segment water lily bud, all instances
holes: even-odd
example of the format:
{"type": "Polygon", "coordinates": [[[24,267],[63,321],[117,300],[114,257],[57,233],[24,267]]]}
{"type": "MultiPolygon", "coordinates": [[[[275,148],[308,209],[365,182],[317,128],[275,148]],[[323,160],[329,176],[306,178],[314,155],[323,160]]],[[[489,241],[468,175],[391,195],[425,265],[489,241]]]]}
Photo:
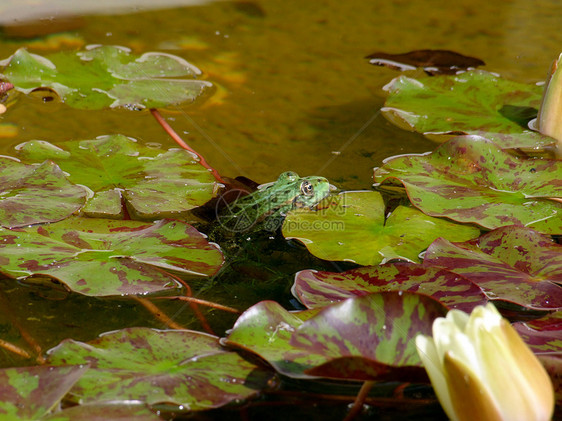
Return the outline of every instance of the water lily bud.
{"type": "Polygon", "coordinates": [[[537,127],[540,132],[546,135],[557,139],[559,144],[562,144],[562,53],[553,64],[549,78],[546,83],[542,101],[537,118],[537,127]]]}
{"type": "Polygon", "coordinates": [[[476,307],[470,315],[458,310],[451,310],[445,318],[437,318],[433,325],[433,338],[423,335],[416,336],[416,346],[438,398],[450,419],[459,420],[547,421],[551,419],[554,408],[554,392],[550,378],[541,364],[507,320],[500,315],[492,303],[476,307]]]}

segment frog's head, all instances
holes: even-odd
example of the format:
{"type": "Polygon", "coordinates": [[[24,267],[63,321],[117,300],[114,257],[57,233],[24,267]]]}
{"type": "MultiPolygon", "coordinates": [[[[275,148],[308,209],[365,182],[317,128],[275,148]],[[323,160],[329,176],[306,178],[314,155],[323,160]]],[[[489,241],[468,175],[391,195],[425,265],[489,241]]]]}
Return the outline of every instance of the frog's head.
{"type": "Polygon", "coordinates": [[[296,207],[313,207],[319,203],[323,199],[328,196],[332,187],[326,178],[317,176],[312,176],[308,177],[300,178],[300,193],[295,198],[294,203],[296,207]]]}

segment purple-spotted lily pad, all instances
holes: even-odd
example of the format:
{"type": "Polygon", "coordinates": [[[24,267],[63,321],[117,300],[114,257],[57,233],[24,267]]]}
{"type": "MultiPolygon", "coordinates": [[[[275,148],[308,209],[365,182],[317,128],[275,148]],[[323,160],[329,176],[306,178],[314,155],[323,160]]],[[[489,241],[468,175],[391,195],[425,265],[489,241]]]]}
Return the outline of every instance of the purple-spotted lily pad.
{"type": "Polygon", "coordinates": [[[512,302],[524,307],[537,310],[562,309],[562,287],[556,284],[562,282],[562,246],[555,243],[548,237],[528,228],[510,226],[494,230],[473,241],[462,243],[452,243],[443,239],[436,240],[426,251],[423,265],[442,267],[465,277],[478,285],[485,291],[489,298],[512,302]]]}
{"type": "Polygon", "coordinates": [[[56,92],[65,103],[74,108],[85,109],[101,109],[107,107],[125,107],[129,109],[157,108],[184,102],[191,102],[211,87],[211,83],[192,79],[201,72],[180,57],[164,53],[149,52],[139,56],[132,54],[128,48],[114,46],[91,46],[80,52],[66,51],[60,52],[44,57],[29,53],[24,49],[19,49],[10,57],[0,63],[4,68],[1,77],[14,85],[15,89],[25,93],[41,88],[49,88],[56,92]]]}
{"type": "Polygon", "coordinates": [[[393,259],[400,259],[418,262],[418,254],[422,251],[436,238],[441,236],[456,241],[463,241],[477,236],[479,232],[477,228],[451,223],[445,220],[429,217],[413,208],[400,206],[387,218],[385,218],[385,205],[380,193],[371,191],[345,192],[336,197],[330,197],[319,205],[317,211],[301,208],[289,213],[284,222],[282,232],[285,237],[297,239],[303,242],[311,253],[320,258],[327,260],[351,261],[364,265],[373,265],[393,259]]]}
{"type": "Polygon", "coordinates": [[[453,135],[466,134],[482,135],[494,141],[502,148],[535,148],[554,144],[555,140],[527,128],[528,121],[536,117],[541,101],[543,88],[533,84],[526,84],[509,81],[487,71],[475,70],[456,75],[413,79],[402,75],[394,79],[384,88],[389,94],[382,111],[384,116],[393,123],[404,129],[421,133],[433,139],[443,141],[453,135]]]}
{"type": "Polygon", "coordinates": [[[558,311],[543,318],[527,322],[517,322],[513,324],[514,327],[533,352],[538,355],[562,355],[562,312],[558,311]]]}
{"type": "Polygon", "coordinates": [[[41,421],[100,421],[104,420],[119,421],[119,420],[126,421],[130,420],[139,421],[162,421],[163,419],[145,405],[138,402],[127,402],[125,403],[111,403],[99,404],[79,405],[67,408],[63,410],[42,418],[41,421]]]}
{"type": "Polygon", "coordinates": [[[398,156],[387,160],[382,167],[374,169],[374,178],[377,183],[400,181],[404,186],[411,202],[418,208],[428,215],[445,217],[465,223],[474,223],[490,229],[512,224],[525,225],[545,233],[556,234],[562,233],[562,204],[547,198],[562,196],[562,161],[541,159],[524,159],[513,156],[503,151],[491,141],[479,136],[460,136],[447,141],[430,154],[398,156]]]}
{"type": "Polygon", "coordinates": [[[243,348],[257,354],[268,362],[280,373],[295,378],[321,377],[360,380],[378,379],[411,380],[424,378],[425,374],[415,348],[414,339],[418,333],[431,334],[432,323],[436,317],[441,317],[447,312],[447,308],[429,296],[403,291],[393,291],[352,298],[326,307],[311,317],[306,313],[306,320],[301,319],[298,313],[289,313],[275,302],[266,301],[256,304],[240,316],[226,340],[226,344],[243,348]]]}
{"type": "Polygon", "coordinates": [[[223,261],[222,255],[217,246],[210,243],[193,227],[181,221],[163,220],[154,223],[83,218],[70,218],[63,221],[47,225],[34,226],[10,230],[0,228],[0,272],[10,277],[21,279],[34,275],[46,275],[63,283],[71,290],[85,295],[98,296],[144,294],[178,288],[178,282],[161,269],[174,271],[181,275],[200,277],[210,276],[217,272],[223,261]]]}
{"type": "Polygon", "coordinates": [[[26,165],[6,157],[0,157],[0,225],[10,228],[45,222],[52,222],[62,220],[80,209],[85,204],[87,192],[84,188],[71,184],[57,165],[50,161],[46,161],[39,165],[26,165]]]}
{"type": "Polygon", "coordinates": [[[85,343],[67,339],[48,352],[49,364],[58,365],[89,363],[90,368],[70,391],[69,399],[83,403],[140,401],[150,405],[161,403],[170,403],[183,406],[188,412],[215,408],[252,397],[265,388],[273,373],[246,360],[236,353],[225,349],[220,345],[217,337],[189,330],[166,331],[145,328],[130,328],[104,334],[92,341],[85,343]]]}
{"type": "Polygon", "coordinates": [[[29,161],[53,160],[67,173],[70,181],[85,186],[94,191],[94,196],[87,201],[84,211],[88,216],[119,218],[123,216],[122,199],[126,203],[131,214],[138,218],[158,218],[175,216],[205,203],[212,198],[216,187],[213,175],[205,168],[199,164],[198,159],[184,149],[172,149],[167,151],[142,145],[133,140],[122,135],[110,135],[91,140],[72,141],[64,142],[62,149],[45,141],[32,141],[21,144],[18,148],[20,157],[29,161]]]}
{"type": "Polygon", "coordinates": [[[57,406],[70,389],[88,369],[87,365],[81,366],[76,365],[59,367],[45,366],[23,367],[9,368],[0,370],[0,420],[27,420],[31,421],[40,419],[57,406]]]}
{"type": "Polygon", "coordinates": [[[318,308],[352,297],[365,295],[376,292],[391,291],[411,291],[430,295],[448,307],[458,309],[470,313],[475,306],[485,304],[487,300],[485,295],[479,287],[461,276],[446,270],[409,263],[402,262],[398,263],[389,263],[379,266],[369,266],[338,273],[309,270],[303,270],[296,274],[292,292],[306,308],[318,308]]]}

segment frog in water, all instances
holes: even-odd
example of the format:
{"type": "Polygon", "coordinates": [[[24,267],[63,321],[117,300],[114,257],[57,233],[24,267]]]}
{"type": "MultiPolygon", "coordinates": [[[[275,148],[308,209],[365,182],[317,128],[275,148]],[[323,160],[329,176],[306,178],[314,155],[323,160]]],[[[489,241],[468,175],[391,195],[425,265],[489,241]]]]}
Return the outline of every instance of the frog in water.
{"type": "Polygon", "coordinates": [[[292,209],[305,207],[312,208],[328,195],[333,187],[326,178],[317,176],[301,177],[294,172],[290,171],[281,174],[275,182],[260,185],[257,191],[239,198],[228,205],[218,215],[218,221],[222,227],[235,232],[242,232],[252,228],[255,224],[263,223],[263,229],[270,231],[276,231],[281,225],[286,214],[292,209]]]}

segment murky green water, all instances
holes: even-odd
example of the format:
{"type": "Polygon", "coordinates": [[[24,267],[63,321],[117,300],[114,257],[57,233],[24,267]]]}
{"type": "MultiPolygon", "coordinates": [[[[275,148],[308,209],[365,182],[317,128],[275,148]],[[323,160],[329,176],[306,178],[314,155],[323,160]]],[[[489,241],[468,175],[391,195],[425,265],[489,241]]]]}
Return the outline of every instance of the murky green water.
{"type": "MultiPolygon", "coordinates": [[[[539,2],[463,0],[444,6],[442,0],[410,1],[267,0],[211,3],[206,5],[126,14],[80,16],[61,25],[67,32],[65,49],[90,44],[113,44],[127,46],[135,52],[161,51],[179,55],[203,70],[204,78],[218,85],[216,95],[202,105],[178,107],[161,111],[176,130],[222,174],[231,177],[243,175],[260,182],[270,181],[286,170],[325,176],[342,189],[370,189],[373,168],[390,155],[430,151],[435,145],[417,134],[405,132],[390,125],[379,113],[385,97],[381,88],[398,73],[369,65],[364,56],[377,50],[396,53],[425,48],[449,49],[485,60],[487,69],[519,81],[536,82],[544,78],[552,60],[562,51],[560,24],[562,4],[557,0],[539,2]]],[[[20,323],[46,350],[65,337],[88,341],[100,332],[130,326],[163,327],[141,307],[127,299],[101,300],[74,296],[59,300],[57,294],[17,286],[3,279],[4,307],[12,310],[0,313],[0,337],[15,343],[24,343],[13,323],[20,323]]],[[[15,135],[5,134],[0,140],[0,154],[11,155],[14,146],[29,139],[43,139],[51,142],[93,138],[103,134],[120,133],[168,147],[175,146],[148,112],[73,110],[56,101],[44,103],[39,95],[19,99],[0,119],[0,123],[12,123],[15,135]]],[[[226,279],[209,297],[240,309],[272,295],[287,301],[293,266],[283,263],[284,254],[297,255],[301,265],[319,265],[304,252],[282,247],[271,252],[268,258],[276,273],[283,273],[275,287],[259,285],[264,274],[245,266],[232,272],[237,282],[226,279]]],[[[29,32],[6,25],[0,41],[0,57],[7,57],[19,47],[37,45],[37,39],[26,37],[29,32]]],[[[171,303],[161,306],[170,316],[187,327],[200,328],[186,305],[171,303]]],[[[208,316],[219,334],[233,323],[234,318],[213,312],[208,316]]],[[[25,363],[5,351],[0,351],[0,365],[7,366],[25,363]]],[[[30,47],[31,51],[43,54],[51,51],[30,47]]]]}

